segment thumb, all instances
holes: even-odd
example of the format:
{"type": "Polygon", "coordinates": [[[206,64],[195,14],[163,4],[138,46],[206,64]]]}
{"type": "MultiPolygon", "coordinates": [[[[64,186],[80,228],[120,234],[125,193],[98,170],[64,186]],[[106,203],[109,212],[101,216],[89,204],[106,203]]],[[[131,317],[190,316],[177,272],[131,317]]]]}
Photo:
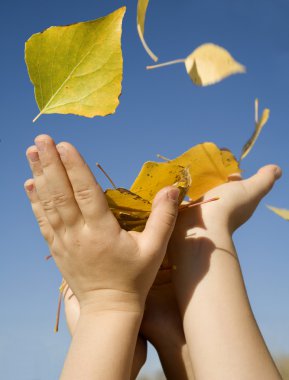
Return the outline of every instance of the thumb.
{"type": "Polygon", "coordinates": [[[243,183],[250,197],[259,201],[271,190],[274,184],[282,175],[282,171],[279,166],[275,165],[268,165],[263,167],[254,175],[248,179],[243,181],[243,183]]]}
{"type": "Polygon", "coordinates": [[[144,241],[147,249],[154,252],[164,249],[164,253],[165,251],[172,232],[174,228],[178,212],[178,205],[179,189],[175,187],[165,187],[157,193],[152,206],[152,211],[146,225],[143,235],[144,241]]]}

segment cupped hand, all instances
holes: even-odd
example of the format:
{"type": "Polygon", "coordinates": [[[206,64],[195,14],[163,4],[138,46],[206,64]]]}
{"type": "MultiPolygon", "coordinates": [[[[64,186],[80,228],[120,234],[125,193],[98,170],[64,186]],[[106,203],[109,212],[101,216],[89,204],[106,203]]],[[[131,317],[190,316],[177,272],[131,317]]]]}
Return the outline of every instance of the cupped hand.
{"type": "Polygon", "coordinates": [[[151,215],[142,233],[130,232],[121,229],[109,208],[102,190],[80,154],[71,144],[64,142],[56,146],[52,138],[46,135],[39,135],[35,141],[36,146],[28,148],[27,155],[34,178],[26,181],[25,187],[41,231],[49,246],[52,255],[63,276],[78,299],[81,308],[91,305],[101,310],[113,308],[120,309],[142,311],[148,291],[152,284],[165,254],[168,241],[173,230],[178,209],[178,190],[173,187],[165,188],[158,193],[154,201],[151,215]]]}
{"type": "Polygon", "coordinates": [[[275,165],[267,165],[262,168],[254,175],[247,179],[242,179],[239,174],[232,175],[230,181],[212,189],[204,195],[204,200],[216,197],[220,197],[217,201],[186,209],[179,213],[175,228],[169,243],[168,250],[168,255],[172,264],[174,265],[173,278],[174,287],[178,300],[186,298],[186,302],[181,302],[184,309],[184,304],[189,300],[198,284],[199,284],[209,271],[212,254],[216,249],[236,259],[236,253],[232,246],[232,233],[240,226],[248,220],[255,210],[261,200],[270,190],[273,186],[276,180],[280,178],[281,174],[281,169],[275,165]]]}
{"type": "Polygon", "coordinates": [[[263,167],[254,175],[247,179],[242,179],[239,174],[231,175],[228,182],[210,190],[204,195],[203,200],[207,200],[214,197],[220,197],[217,201],[186,210],[180,213],[177,222],[173,237],[174,239],[178,234],[182,235],[191,228],[198,227],[208,230],[225,230],[232,233],[249,219],[255,210],[261,200],[271,189],[276,181],[281,177],[282,173],[281,169],[275,165],[268,165],[263,167]]]}

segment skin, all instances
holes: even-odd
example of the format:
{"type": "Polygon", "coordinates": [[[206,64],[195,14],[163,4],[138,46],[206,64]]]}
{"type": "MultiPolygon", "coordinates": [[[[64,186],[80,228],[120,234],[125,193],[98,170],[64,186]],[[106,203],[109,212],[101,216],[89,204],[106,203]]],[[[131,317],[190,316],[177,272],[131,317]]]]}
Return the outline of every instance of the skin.
{"type": "MultiPolygon", "coordinates": [[[[182,322],[173,290],[171,279],[171,269],[167,266],[161,269],[158,273],[155,281],[149,292],[146,302],[146,306],[137,341],[132,368],[131,379],[135,379],[146,360],[146,342],[147,340],[154,346],[158,353],[165,375],[168,380],[172,380],[177,378],[180,380],[193,380],[194,378],[191,364],[183,330],[182,322]]],[[[79,303],[69,287],[64,293],[64,297],[65,311],[67,323],[71,336],[75,332],[80,312],[79,303]]]]}
{"type": "Polygon", "coordinates": [[[206,194],[204,199],[208,199],[213,196],[220,196],[219,201],[180,213],[168,250],[169,258],[175,269],[173,273],[173,281],[176,297],[183,322],[184,332],[196,379],[205,380],[254,380],[258,379],[267,380],[281,379],[257,325],[249,303],[237,255],[232,238],[233,232],[250,218],[260,201],[270,190],[281,174],[280,167],[269,165],[259,170],[257,174],[248,179],[244,180],[237,176],[232,176],[232,181],[213,189],[206,194]]]}
{"type": "Polygon", "coordinates": [[[61,376],[61,380],[88,379],[125,379],[130,378],[132,363],[138,334],[144,310],[145,300],[166,252],[168,242],[174,226],[178,209],[178,190],[173,187],[165,188],[158,193],[154,201],[151,214],[145,229],[142,233],[123,231],[109,209],[103,192],[83,159],[72,145],[64,142],[56,147],[52,138],[46,135],[39,135],[35,141],[35,145],[27,149],[27,156],[34,178],[26,181],[25,188],[42,233],[48,244],[51,253],[60,271],[78,300],[80,308],[80,315],[61,376]]]}
{"type": "MultiPolygon", "coordinates": [[[[75,148],[63,142],[57,153],[53,141],[47,136],[41,136],[36,139],[38,147],[30,147],[27,152],[35,180],[26,181],[25,187],[42,232],[49,244],[53,257],[79,301],[79,317],[66,363],[63,370],[62,379],[97,378],[101,375],[102,379],[129,379],[133,355],[142,317],[141,335],[156,346],[168,378],[192,378],[192,365],[196,379],[281,379],[264,342],[250,307],[232,237],[233,232],[251,216],[258,204],[281,175],[280,169],[273,165],[262,168],[256,175],[247,180],[242,180],[237,176],[233,176],[230,182],[212,190],[205,195],[205,199],[217,196],[221,199],[211,205],[185,211],[180,214],[168,250],[169,261],[173,266],[173,284],[166,278],[156,282],[147,299],[146,310],[143,318],[145,299],[162,260],[173,227],[176,214],[176,204],[168,195],[169,188],[158,195],[153,212],[143,234],[122,232],[111,216],[99,187],[75,148]],[[117,237],[112,244],[106,245],[113,233],[117,237]],[[38,141],[46,141],[45,150],[38,141]],[[113,359],[115,364],[112,369],[110,364],[113,359]],[[175,372],[172,363],[179,369],[175,372]]],[[[145,354],[145,339],[138,345],[145,354]]],[[[136,366],[136,374],[144,358],[136,366]]]]}
{"type": "Polygon", "coordinates": [[[155,281],[148,295],[146,305],[145,311],[140,330],[141,335],[145,337],[155,348],[158,353],[163,370],[165,375],[168,380],[194,380],[193,370],[183,329],[182,319],[178,307],[172,282],[171,267],[163,267],[159,272],[155,281]]]}
{"type": "MultiPolygon", "coordinates": [[[[68,286],[64,292],[64,299],[65,311],[67,326],[72,337],[74,335],[80,315],[80,308],[79,303],[77,299],[69,287],[68,286]]],[[[137,375],[138,375],[140,370],[145,363],[146,359],[147,351],[147,344],[145,339],[139,335],[138,336],[134,354],[132,367],[131,374],[131,380],[136,379],[137,375]]]]}

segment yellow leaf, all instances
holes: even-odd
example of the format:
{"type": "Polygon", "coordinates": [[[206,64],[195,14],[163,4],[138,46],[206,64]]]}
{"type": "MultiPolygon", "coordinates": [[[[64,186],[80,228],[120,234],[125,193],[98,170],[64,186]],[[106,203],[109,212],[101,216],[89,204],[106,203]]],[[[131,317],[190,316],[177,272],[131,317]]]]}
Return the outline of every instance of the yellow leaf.
{"type": "Polygon", "coordinates": [[[175,184],[180,190],[180,201],[182,201],[191,183],[191,179],[188,170],[183,166],[177,165],[170,162],[161,163],[153,162],[146,162],[143,166],[139,174],[130,189],[132,192],[137,194],[143,198],[148,200],[151,202],[154,198],[158,191],[167,186],[173,185],[175,184]]]}
{"type": "Polygon", "coordinates": [[[109,189],[105,191],[105,195],[109,206],[114,215],[118,221],[121,227],[126,230],[137,230],[141,231],[143,229],[151,211],[152,204],[148,201],[142,198],[128,190],[121,188],[116,189],[109,189]]]}
{"type": "Polygon", "coordinates": [[[262,114],[261,119],[259,119],[258,110],[259,103],[257,98],[255,101],[255,129],[251,137],[246,143],[243,147],[242,150],[240,161],[244,158],[246,157],[253,147],[261,132],[261,131],[268,120],[270,115],[270,111],[269,109],[265,109],[262,114]]]}
{"type": "Polygon", "coordinates": [[[267,206],[269,209],[284,219],[288,221],[289,221],[289,210],[287,209],[276,208],[271,206],[267,206]]]}
{"type": "Polygon", "coordinates": [[[236,61],[234,59],[227,50],[222,47],[211,43],[207,43],[200,46],[196,49],[185,59],[179,59],[156,65],[147,67],[147,69],[152,69],[171,65],[179,63],[184,63],[188,74],[194,83],[199,86],[205,86],[214,84],[234,74],[241,73],[245,73],[245,67],[236,61]]]}
{"type": "Polygon", "coordinates": [[[131,190],[121,189],[123,188],[111,189],[105,190],[105,195],[110,208],[122,228],[126,230],[142,231],[150,214],[152,206],[152,201],[158,191],[167,186],[174,185],[180,189],[179,204],[181,203],[185,196],[190,183],[190,177],[188,171],[181,167],[176,167],[168,164],[166,168],[157,168],[158,164],[156,163],[145,163],[131,190]],[[161,178],[159,179],[155,177],[157,171],[161,178]],[[142,195],[136,193],[138,190],[142,195]]]}
{"type": "Polygon", "coordinates": [[[189,168],[192,183],[189,189],[188,194],[192,200],[196,200],[203,196],[209,190],[219,185],[228,181],[228,177],[232,174],[241,172],[237,162],[232,153],[226,150],[221,150],[213,143],[205,142],[207,143],[200,144],[193,147],[175,159],[169,162],[189,168]]]}
{"type": "Polygon", "coordinates": [[[230,173],[230,174],[241,173],[241,171],[239,167],[239,164],[235,157],[231,151],[227,149],[221,149],[221,158],[222,156],[223,165],[229,169],[230,173]]]}
{"type": "Polygon", "coordinates": [[[117,209],[130,212],[130,211],[143,212],[151,212],[151,202],[128,190],[121,188],[117,189],[109,189],[105,191],[105,195],[108,202],[109,207],[112,209],[116,208],[117,209]]]}
{"type": "Polygon", "coordinates": [[[245,72],[245,67],[239,63],[235,61],[228,51],[217,45],[209,43],[200,46],[186,58],[185,63],[187,72],[196,85],[203,86],[214,84],[234,74],[245,72]]]}
{"type": "Polygon", "coordinates": [[[155,62],[158,61],[158,57],[154,54],[148,46],[144,38],[145,25],[145,21],[147,9],[149,2],[149,0],[138,0],[137,11],[137,29],[139,36],[144,48],[148,54],[155,62]]]}
{"type": "Polygon", "coordinates": [[[88,117],[103,116],[114,113],[119,103],[123,68],[121,44],[122,21],[127,8],[123,7],[108,15],[93,21],[83,22],[66,26],[53,26],[42,32],[31,36],[25,45],[25,59],[31,81],[35,88],[35,96],[40,112],[35,118],[34,122],[41,114],[57,113],[62,114],[75,114],[88,117]]]}

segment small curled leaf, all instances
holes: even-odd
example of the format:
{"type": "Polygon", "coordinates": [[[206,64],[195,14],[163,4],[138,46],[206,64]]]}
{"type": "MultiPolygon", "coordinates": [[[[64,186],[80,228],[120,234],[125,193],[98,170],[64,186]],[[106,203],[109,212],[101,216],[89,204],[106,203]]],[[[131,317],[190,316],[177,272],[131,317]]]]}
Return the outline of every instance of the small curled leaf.
{"type": "Polygon", "coordinates": [[[145,27],[145,22],[147,9],[149,2],[149,0],[138,0],[137,11],[137,29],[139,36],[144,48],[150,57],[156,62],[158,61],[158,57],[154,54],[147,44],[144,37],[145,27]]]}
{"type": "Polygon", "coordinates": [[[246,71],[245,67],[236,61],[227,50],[220,46],[211,43],[207,43],[200,46],[196,49],[185,59],[178,59],[152,66],[148,66],[147,69],[153,69],[180,63],[184,63],[188,74],[195,85],[202,86],[206,86],[214,84],[234,74],[243,73],[246,71]]]}
{"type": "Polygon", "coordinates": [[[266,123],[268,122],[270,114],[270,110],[265,108],[260,119],[258,114],[259,102],[257,98],[255,101],[255,128],[253,134],[243,147],[242,150],[240,161],[246,157],[253,147],[266,123]]]}
{"type": "Polygon", "coordinates": [[[200,46],[186,58],[185,63],[187,72],[194,83],[195,84],[201,86],[206,86],[214,84],[234,74],[243,73],[246,71],[245,67],[236,61],[234,59],[228,51],[222,47],[209,43],[200,46]]]}

